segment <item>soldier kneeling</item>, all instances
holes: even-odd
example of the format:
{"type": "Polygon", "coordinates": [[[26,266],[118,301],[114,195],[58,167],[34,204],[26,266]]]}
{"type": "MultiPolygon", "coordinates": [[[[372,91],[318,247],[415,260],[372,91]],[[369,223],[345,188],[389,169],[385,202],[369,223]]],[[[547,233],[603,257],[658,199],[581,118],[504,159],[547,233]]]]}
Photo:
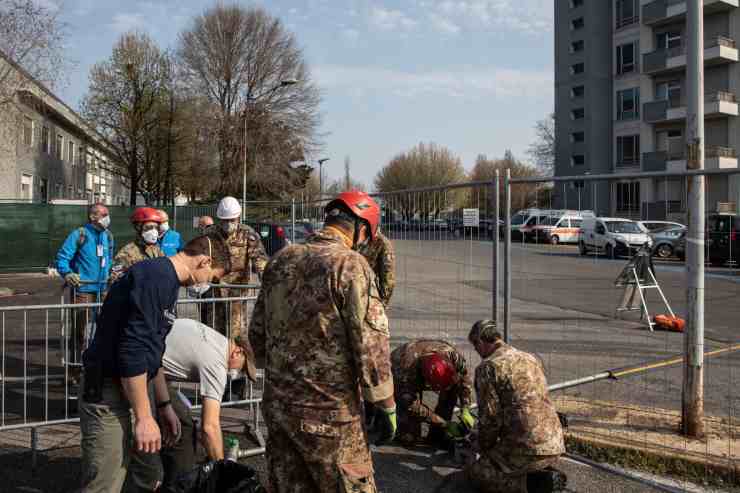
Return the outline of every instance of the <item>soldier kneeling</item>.
{"type": "Polygon", "coordinates": [[[542,364],[534,355],[516,349],[504,342],[493,320],[483,320],[475,323],[469,334],[469,340],[483,360],[475,371],[475,385],[479,408],[477,446],[479,458],[470,464],[466,471],[470,480],[481,492],[514,493],[561,491],[565,487],[566,479],[564,474],[551,468],[565,451],[562,426],[555,408],[549,398],[547,382],[542,364]]]}

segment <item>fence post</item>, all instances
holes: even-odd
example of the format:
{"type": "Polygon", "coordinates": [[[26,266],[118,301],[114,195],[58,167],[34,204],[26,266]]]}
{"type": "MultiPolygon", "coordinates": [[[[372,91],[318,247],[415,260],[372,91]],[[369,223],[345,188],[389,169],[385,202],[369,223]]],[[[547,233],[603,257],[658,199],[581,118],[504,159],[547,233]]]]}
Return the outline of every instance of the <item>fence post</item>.
{"type": "Polygon", "coordinates": [[[510,169],[506,168],[504,178],[504,201],[505,229],[504,233],[505,237],[504,246],[504,339],[507,344],[510,343],[511,337],[511,275],[511,214],[511,174],[510,169]]]}
{"type": "Polygon", "coordinates": [[[499,239],[500,235],[499,220],[500,215],[499,204],[499,171],[497,168],[494,172],[493,186],[494,188],[492,195],[494,201],[493,234],[492,243],[493,247],[492,252],[492,318],[499,327],[498,293],[499,267],[498,257],[500,248],[500,243],[499,239]]]}
{"type": "MultiPolygon", "coordinates": [[[[698,175],[688,178],[688,231],[686,241],[686,262],[688,319],[684,342],[685,358],[682,403],[682,431],[688,437],[701,438],[704,434],[704,394],[703,390],[704,330],[704,278],[705,202],[705,176],[698,175]]],[[[703,73],[704,69],[703,2],[687,2],[688,49],[687,54],[687,70],[688,104],[686,140],[687,146],[687,169],[692,170],[704,170],[704,92],[703,73]]]]}
{"type": "Polygon", "coordinates": [[[295,244],[295,238],[296,216],[296,209],[295,198],[291,198],[291,212],[292,216],[291,235],[291,242],[295,244]]]}
{"type": "Polygon", "coordinates": [[[37,467],[37,462],[38,440],[38,431],[35,427],[31,429],[31,449],[32,447],[31,465],[32,471],[35,471],[37,467]]]}

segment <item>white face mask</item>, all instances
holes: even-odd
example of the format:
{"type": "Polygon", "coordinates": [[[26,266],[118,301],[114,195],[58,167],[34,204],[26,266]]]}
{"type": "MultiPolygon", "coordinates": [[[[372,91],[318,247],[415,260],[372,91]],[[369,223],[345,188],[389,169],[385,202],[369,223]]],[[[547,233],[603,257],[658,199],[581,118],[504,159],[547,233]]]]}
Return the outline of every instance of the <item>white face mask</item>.
{"type": "Polygon", "coordinates": [[[105,216],[99,220],[98,223],[103,229],[107,229],[110,225],[110,216],[105,216]]]}
{"type": "Polygon", "coordinates": [[[142,238],[144,242],[150,245],[156,244],[159,238],[158,232],[155,228],[150,230],[144,231],[142,234],[142,238]]]}
{"type": "Polygon", "coordinates": [[[239,369],[229,369],[228,372],[228,378],[233,381],[238,379],[242,377],[242,371],[239,369]]]}
{"type": "Polygon", "coordinates": [[[237,222],[225,222],[221,224],[222,229],[228,234],[230,234],[234,232],[238,229],[239,223],[237,222]]]}
{"type": "Polygon", "coordinates": [[[168,222],[165,222],[161,224],[159,228],[161,233],[166,233],[170,228],[168,222]]]}

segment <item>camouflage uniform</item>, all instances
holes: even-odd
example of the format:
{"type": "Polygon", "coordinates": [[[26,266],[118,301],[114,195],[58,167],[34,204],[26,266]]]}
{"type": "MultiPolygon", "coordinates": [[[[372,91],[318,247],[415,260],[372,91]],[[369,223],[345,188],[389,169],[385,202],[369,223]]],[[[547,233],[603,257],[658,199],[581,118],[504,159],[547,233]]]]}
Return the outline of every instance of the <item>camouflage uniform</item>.
{"type": "Polygon", "coordinates": [[[398,435],[401,441],[411,444],[421,438],[421,423],[430,424],[430,439],[438,439],[442,437],[445,423],[452,418],[455,405],[459,402],[461,407],[471,406],[473,396],[473,388],[471,378],[464,358],[455,347],[443,341],[431,340],[421,340],[405,344],[393,350],[391,358],[399,420],[398,435]],[[431,354],[440,354],[445,356],[451,361],[460,377],[460,381],[450,389],[440,392],[437,405],[433,411],[423,403],[423,393],[430,390],[422,376],[421,358],[431,354]]]}
{"type": "Polygon", "coordinates": [[[498,342],[494,353],[484,359],[476,370],[475,381],[479,408],[478,439],[480,459],[469,467],[468,474],[472,482],[483,492],[526,492],[526,473],[553,465],[565,451],[562,427],[555,408],[549,397],[547,382],[541,362],[533,355],[516,349],[502,342],[498,342]]]}
{"type": "Polygon", "coordinates": [[[143,240],[138,239],[124,246],[116,255],[113,260],[111,271],[110,280],[111,284],[123,276],[130,267],[139,262],[149,259],[165,256],[158,244],[148,245],[143,240]]]}
{"type": "Polygon", "coordinates": [[[379,290],[381,299],[386,307],[389,305],[395,286],[395,254],[393,246],[390,240],[379,231],[377,235],[359,250],[366,259],[376,275],[379,290]]]}
{"type": "MultiPolygon", "coordinates": [[[[211,226],[206,233],[212,240],[224,242],[230,254],[228,265],[230,266],[229,273],[220,280],[225,284],[249,284],[252,278],[252,270],[261,278],[268,260],[262,243],[258,234],[249,226],[240,224],[238,231],[228,236],[221,227],[211,226]]],[[[215,309],[213,305],[203,305],[201,312],[201,321],[213,327],[221,333],[228,336],[232,340],[242,334],[247,328],[247,323],[245,310],[246,304],[242,302],[232,302],[227,304],[223,303],[216,304],[215,309]]],[[[208,297],[221,298],[249,296],[251,293],[243,289],[214,288],[204,296],[208,297]]]]}
{"type": "Polygon", "coordinates": [[[312,236],[304,245],[292,245],[281,250],[267,266],[249,330],[249,337],[258,362],[264,361],[265,385],[263,410],[268,430],[267,457],[269,480],[272,493],[299,493],[376,492],[372,463],[362,418],[362,399],[377,403],[394,395],[390,358],[388,323],[372,271],[363,257],[346,246],[344,239],[337,231],[328,228],[312,236]]]}

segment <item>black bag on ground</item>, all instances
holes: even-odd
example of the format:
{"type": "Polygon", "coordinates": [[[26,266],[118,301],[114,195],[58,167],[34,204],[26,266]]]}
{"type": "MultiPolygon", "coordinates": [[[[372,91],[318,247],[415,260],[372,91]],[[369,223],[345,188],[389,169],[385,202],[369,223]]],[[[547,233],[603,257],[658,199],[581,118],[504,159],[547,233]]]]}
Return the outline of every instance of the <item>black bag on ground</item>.
{"type": "Polygon", "coordinates": [[[206,463],[181,476],[172,483],[163,487],[161,491],[165,493],[266,493],[265,489],[261,486],[258,475],[253,468],[236,462],[220,460],[206,463]]]}

